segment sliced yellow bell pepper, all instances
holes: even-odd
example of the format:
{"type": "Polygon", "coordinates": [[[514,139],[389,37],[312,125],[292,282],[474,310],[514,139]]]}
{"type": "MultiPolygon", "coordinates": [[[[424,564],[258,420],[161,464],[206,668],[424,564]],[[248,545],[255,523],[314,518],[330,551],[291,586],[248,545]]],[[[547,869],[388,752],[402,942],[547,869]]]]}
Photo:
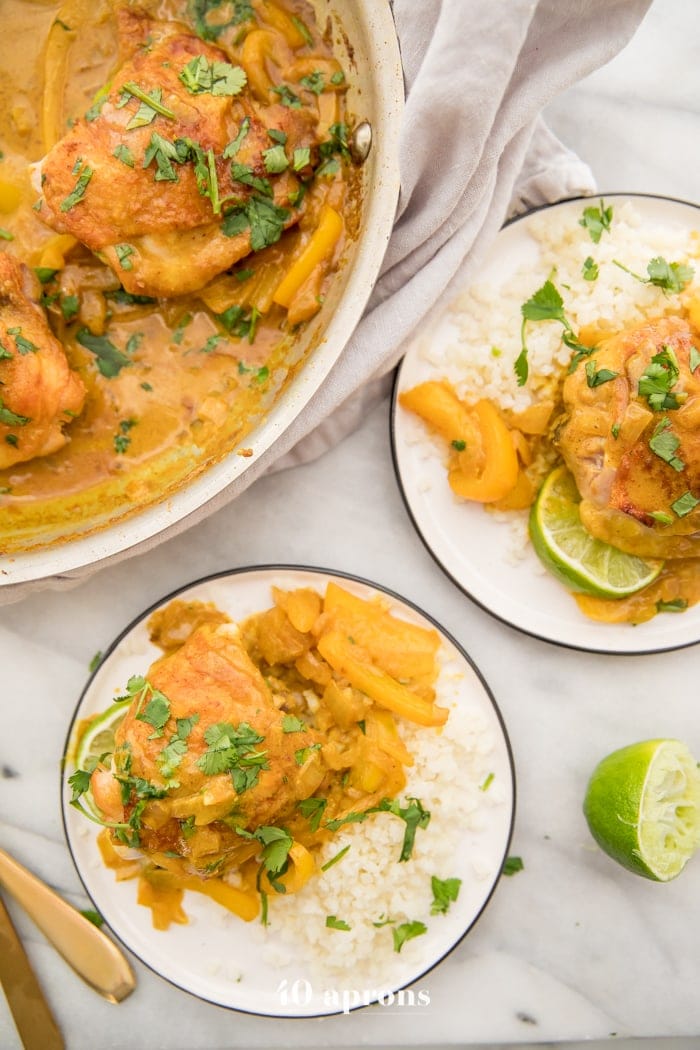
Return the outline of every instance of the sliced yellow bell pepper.
{"type": "Polygon", "coordinates": [[[448,480],[453,492],[462,498],[479,502],[490,503],[503,499],[517,484],[519,468],[516,451],[509,429],[492,403],[486,400],[480,400],[474,407],[473,412],[480,428],[485,460],[482,470],[477,474],[466,473],[459,465],[448,472],[448,480]]]}
{"type": "Polygon", "coordinates": [[[289,307],[295,295],[312,272],[315,267],[330,257],[343,231],[343,220],[339,213],[326,204],[322,209],[318,224],[308,243],[275,290],[273,301],[285,308],[289,307]]]}

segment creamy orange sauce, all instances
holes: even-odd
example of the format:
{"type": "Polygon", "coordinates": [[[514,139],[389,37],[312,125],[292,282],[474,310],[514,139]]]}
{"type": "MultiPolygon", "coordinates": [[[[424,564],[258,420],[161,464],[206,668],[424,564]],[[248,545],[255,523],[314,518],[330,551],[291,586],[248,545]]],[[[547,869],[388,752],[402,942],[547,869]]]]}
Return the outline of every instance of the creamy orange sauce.
{"type": "MultiPolygon", "coordinates": [[[[312,179],[307,190],[307,209],[298,225],[285,232],[277,244],[253,253],[198,294],[147,303],[125,301],[118,278],[90,252],[77,243],[64,251],[57,234],[40,222],[28,166],[44,156],[56,105],[47,107],[45,91],[60,91],[59,118],[65,122],[84,114],[113,71],[116,48],[115,21],[110,0],[35,3],[30,0],[4,0],[0,52],[0,105],[6,116],[0,134],[0,226],[9,236],[0,246],[31,267],[58,270],[42,287],[49,323],[89,391],[85,409],[66,429],[71,439],[61,451],[0,471],[0,552],[13,552],[76,535],[130,514],[170,494],[232,450],[250,455],[246,437],[277,401],[303,363],[322,326],[311,321],[291,324],[292,313],[272,302],[272,292],[311,239],[322,209],[330,204],[344,219],[344,230],[333,252],[313,274],[299,315],[312,317],[322,301],[343,253],[357,207],[357,175],[345,159],[334,177],[312,179]],[[107,340],[121,355],[117,374],[106,376],[100,370],[100,357],[83,343],[88,339],[107,340]],[[254,317],[253,333],[228,332],[218,316],[230,306],[241,305],[246,318],[254,317]]],[[[301,0],[252,0],[257,21],[248,25],[278,35],[296,19],[314,35],[297,43],[294,54],[311,68],[332,59],[332,47],[314,24],[311,8],[301,0]]],[[[188,20],[186,0],[146,0],[137,6],[157,18],[188,20]]],[[[320,118],[347,122],[343,89],[318,95],[320,118]]],[[[232,64],[238,59],[247,33],[241,29],[240,38],[227,48],[232,64]]]]}

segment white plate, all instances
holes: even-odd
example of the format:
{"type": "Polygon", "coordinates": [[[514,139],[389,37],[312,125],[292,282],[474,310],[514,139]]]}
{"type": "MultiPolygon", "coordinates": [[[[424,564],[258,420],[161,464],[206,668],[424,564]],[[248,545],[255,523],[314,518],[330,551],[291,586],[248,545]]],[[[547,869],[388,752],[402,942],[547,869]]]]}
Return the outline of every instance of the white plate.
{"type": "MultiPolygon", "coordinates": [[[[207,1001],[242,1011],[271,1016],[316,1016],[343,1012],[389,995],[418,979],[445,957],[477,920],[494,890],[508,849],[513,826],[515,791],[512,756],[503,721],[486,684],[464,651],[427,615],[392,593],[364,581],[319,570],[290,567],[261,567],[237,570],[201,581],[177,592],[177,597],[213,601],[236,621],[271,605],[271,584],[286,588],[309,586],[322,590],[331,578],[364,598],[380,592],[389,597],[392,611],[412,622],[438,629],[442,640],[438,699],[459,706],[475,724],[481,724],[492,745],[482,761],[494,777],[490,788],[478,797],[484,800],[483,816],[455,829],[453,876],[463,879],[459,896],[447,915],[430,920],[427,934],[410,942],[400,955],[395,953],[380,982],[366,978],[358,966],[343,977],[326,969],[328,957],[313,960],[314,966],[307,970],[294,963],[270,963],[270,950],[275,950],[274,913],[271,906],[271,925],[266,931],[259,922],[245,923],[200,894],[186,894],[184,905],[190,922],[161,933],[152,928],[150,910],[136,904],[136,881],[115,882],[114,872],[102,865],[95,842],[99,829],[71,807],[67,778],[73,770],[67,767],[62,787],[63,817],[68,843],[85,889],[110,928],[140,960],[171,983],[207,1001]]],[[[149,640],[147,626],[150,608],[114,642],[81,696],[68,737],[78,721],[107,708],[132,674],[142,673],[160,653],[149,640]]],[[[169,596],[153,608],[167,604],[175,595],[169,596]]]]}
{"type": "MultiPolygon", "coordinates": [[[[639,626],[596,623],[583,615],[566,589],[542,567],[530,545],[521,559],[513,559],[509,525],[485,512],[481,506],[454,498],[447,481],[443,452],[427,435],[423,422],[397,406],[397,393],[436,376],[435,367],[421,357],[421,345],[428,337],[434,346],[446,345],[458,336],[448,307],[433,313],[412,338],[396,379],[392,412],[392,443],[396,472],[409,513],[426,547],[449,577],[475,602],[497,618],[526,633],[557,644],[588,651],[623,654],[657,652],[683,647],[700,641],[700,604],[680,614],[663,614],[639,626]]],[[[539,248],[530,231],[533,218],[542,208],[502,228],[479,273],[479,283],[501,286],[524,265],[532,265],[536,283],[539,248]]],[[[605,193],[603,198],[616,206],[630,200],[642,219],[680,229],[697,228],[700,221],[698,206],[665,198],[605,193]]],[[[584,206],[593,202],[579,198],[549,206],[547,210],[561,214],[577,224],[584,206]]]]}

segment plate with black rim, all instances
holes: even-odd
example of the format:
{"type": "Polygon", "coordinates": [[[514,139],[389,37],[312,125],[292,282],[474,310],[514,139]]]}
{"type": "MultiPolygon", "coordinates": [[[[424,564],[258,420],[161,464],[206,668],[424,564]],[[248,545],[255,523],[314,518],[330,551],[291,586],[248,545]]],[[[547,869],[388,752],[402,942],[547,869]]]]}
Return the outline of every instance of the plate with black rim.
{"type": "MultiPolygon", "coordinates": [[[[419,535],[438,565],[471,600],[501,621],[539,639],[579,650],[622,655],[672,650],[700,642],[700,604],[678,612],[664,612],[641,624],[595,622],[584,615],[567,589],[543,568],[527,538],[527,510],[494,514],[454,496],[447,481],[445,444],[431,437],[424,423],[399,405],[398,394],[424,381],[451,377],[444,362],[449,347],[465,339],[458,316],[460,295],[470,291],[466,286],[450,304],[440,304],[411,337],[395,380],[391,418],[391,440],[395,471],[407,510],[419,535]]],[[[636,278],[609,263],[615,244],[605,230],[598,245],[589,240],[580,224],[584,208],[601,207],[598,199],[575,198],[530,212],[503,227],[483,262],[473,288],[506,288],[510,282],[528,282],[529,288],[513,311],[505,306],[520,348],[520,305],[553,274],[553,258],[544,255],[538,240],[545,222],[579,237],[579,253],[595,256],[603,245],[600,269],[618,276],[624,287],[641,286],[636,278]]],[[[630,226],[649,233],[648,256],[661,254],[653,239],[661,230],[668,246],[690,231],[700,229],[700,206],[662,197],[614,193],[601,196],[605,208],[613,207],[612,232],[618,215],[630,226]]],[[[492,346],[486,347],[470,334],[466,344],[488,367],[495,366],[492,346]]],[[[652,291],[662,298],[663,292],[645,286],[643,293],[653,304],[652,291]]],[[[559,276],[566,310],[565,277],[559,276]]],[[[698,282],[700,264],[695,265],[698,282]]],[[[517,348],[509,351],[514,360],[517,348]]]]}
{"type": "MultiPolygon", "coordinates": [[[[504,723],[492,694],[470,657],[436,621],[409,601],[370,581],[322,569],[291,566],[260,566],[229,571],[186,586],[145,611],[118,636],[87,683],[74,715],[66,746],[67,761],[61,786],[63,820],[68,844],[85,889],[109,928],[138,959],[172,984],[210,1003],[262,1016],[309,1017],[341,1013],[375,1001],[392,1002],[399,991],[426,974],[452,951],[482,914],[498,882],[512,836],[515,805],[515,777],[512,754],[504,723]],[[189,922],[159,932],[152,927],[150,910],[137,904],[135,880],[116,881],[114,873],[101,862],[96,839],[100,829],[71,806],[68,778],[74,769],[75,738],[83,721],[108,708],[132,675],[143,674],[161,653],[150,639],[148,621],[152,613],[176,599],[212,602],[236,622],[273,605],[272,586],[287,589],[310,587],[322,594],[330,580],[362,598],[379,597],[395,616],[439,632],[437,702],[451,710],[444,731],[434,733],[435,770],[444,762],[446,777],[420,781],[431,816],[427,827],[418,831],[418,842],[409,861],[392,868],[399,890],[403,879],[432,882],[422,869],[432,865],[431,828],[443,836],[448,804],[467,816],[454,825],[454,843],[449,844],[449,872],[433,872],[441,878],[461,879],[458,897],[444,914],[410,915],[410,921],[425,920],[427,931],[394,950],[391,917],[381,928],[361,917],[354,934],[326,927],[314,902],[322,879],[335,881],[332,891],[343,893],[341,861],[315,874],[294,900],[306,924],[319,927],[299,943],[300,931],[276,920],[274,898],[270,902],[269,925],[241,920],[204,895],[186,891],[183,906],[189,922]],[[332,961],[343,938],[352,936],[354,947],[344,969],[332,961]],[[452,803],[443,799],[456,782],[466,782],[452,803]],[[454,754],[465,756],[467,768],[455,772],[454,754]]],[[[361,823],[353,827],[357,860],[353,864],[352,879],[371,869],[363,867],[361,823]]],[[[350,915],[341,917],[350,926],[354,921],[350,915]]],[[[411,796],[410,773],[405,792],[411,796]]]]}

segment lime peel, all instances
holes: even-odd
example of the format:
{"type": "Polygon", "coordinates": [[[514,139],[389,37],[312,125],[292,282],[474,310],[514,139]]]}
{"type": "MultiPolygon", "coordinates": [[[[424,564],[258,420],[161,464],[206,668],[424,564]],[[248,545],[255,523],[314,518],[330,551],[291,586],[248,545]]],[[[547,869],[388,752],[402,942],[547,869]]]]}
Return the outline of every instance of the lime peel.
{"type": "Polygon", "coordinates": [[[530,513],[529,524],[530,538],[536,553],[546,568],[570,590],[608,599],[619,599],[637,592],[654,581],[663,567],[663,560],[645,560],[625,552],[592,536],[582,524],[579,511],[580,497],[573,478],[565,466],[559,466],[552,471],[545,480],[530,513]]]}
{"type": "MultiPolygon", "coordinates": [[[[76,769],[86,769],[89,760],[97,760],[104,754],[110,754],[114,751],[115,732],[125,715],[132,702],[131,698],[113,703],[106,711],[98,714],[91,720],[78,739],[75,756],[75,763],[76,769]]],[[[95,815],[99,812],[92,797],[92,793],[89,788],[83,797],[84,801],[95,815]]]]}
{"type": "Polygon", "coordinates": [[[686,745],[675,739],[653,739],[627,746],[612,753],[602,760],[592,773],[586,792],[583,809],[591,833],[598,844],[608,855],[630,871],[656,881],[666,882],[676,877],[700,845],[700,769],[686,745]]]}

